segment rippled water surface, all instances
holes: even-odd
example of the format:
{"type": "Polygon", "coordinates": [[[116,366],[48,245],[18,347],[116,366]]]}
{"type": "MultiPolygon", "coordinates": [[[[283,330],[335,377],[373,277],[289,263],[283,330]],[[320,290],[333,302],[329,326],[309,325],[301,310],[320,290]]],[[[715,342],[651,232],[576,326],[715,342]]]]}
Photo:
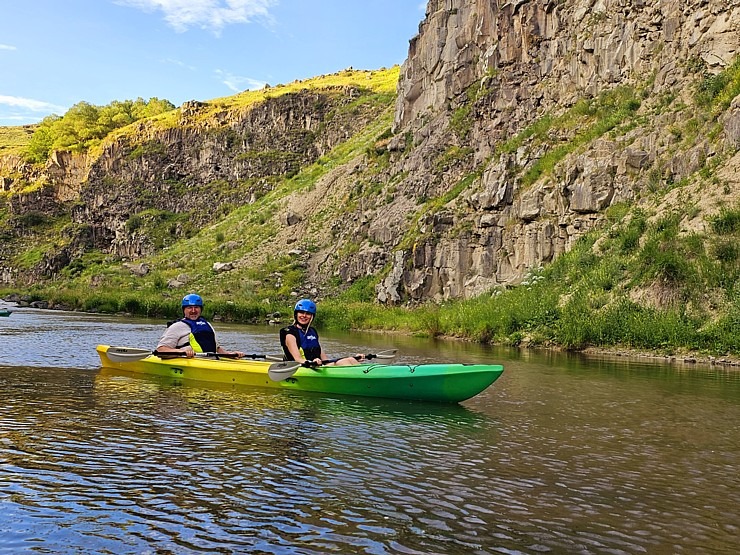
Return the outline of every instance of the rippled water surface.
{"type": "MultiPolygon", "coordinates": [[[[671,366],[623,360],[588,359],[572,356],[485,350],[480,347],[375,335],[325,336],[330,355],[399,346],[402,361],[496,361],[505,364],[505,374],[484,393],[458,406],[303,394],[132,377],[98,369],[96,343],[153,347],[164,325],[160,322],[24,309],[0,320],[0,549],[4,553],[286,553],[448,554],[529,553],[735,553],[739,547],[740,373],[735,369],[671,366]]],[[[218,325],[224,344],[252,352],[276,352],[274,328],[218,325]]]]}

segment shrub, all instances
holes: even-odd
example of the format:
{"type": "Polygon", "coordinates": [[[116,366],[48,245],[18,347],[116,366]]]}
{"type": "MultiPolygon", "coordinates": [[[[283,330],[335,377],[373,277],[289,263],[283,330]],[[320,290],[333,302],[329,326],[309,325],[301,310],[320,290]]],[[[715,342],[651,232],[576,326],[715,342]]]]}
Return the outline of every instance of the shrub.
{"type": "Polygon", "coordinates": [[[709,219],[709,222],[712,230],[719,235],[727,235],[740,231],[740,209],[725,209],[724,207],[718,215],[709,219]]]}

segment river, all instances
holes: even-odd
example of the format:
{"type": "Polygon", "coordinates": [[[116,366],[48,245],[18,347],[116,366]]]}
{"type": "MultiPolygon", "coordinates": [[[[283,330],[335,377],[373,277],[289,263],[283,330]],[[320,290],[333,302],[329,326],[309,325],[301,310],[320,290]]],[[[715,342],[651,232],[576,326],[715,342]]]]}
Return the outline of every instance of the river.
{"type": "MultiPolygon", "coordinates": [[[[399,360],[410,363],[443,361],[503,363],[504,375],[485,392],[459,405],[388,401],[137,378],[100,370],[95,348],[98,343],[153,348],[165,324],[161,321],[85,314],[19,309],[0,323],[0,553],[149,554],[240,553],[275,554],[625,554],[727,554],[739,551],[740,523],[740,371],[736,368],[676,365],[638,360],[487,348],[477,345],[364,333],[321,335],[330,356],[399,347],[399,360]]],[[[276,353],[276,328],[215,324],[224,345],[249,352],[276,353]]]]}

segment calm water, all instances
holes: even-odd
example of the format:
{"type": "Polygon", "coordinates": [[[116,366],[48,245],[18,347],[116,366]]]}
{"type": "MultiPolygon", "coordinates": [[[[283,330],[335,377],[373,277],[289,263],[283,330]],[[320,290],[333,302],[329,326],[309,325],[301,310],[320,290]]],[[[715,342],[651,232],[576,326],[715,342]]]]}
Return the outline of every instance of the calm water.
{"type": "MultiPolygon", "coordinates": [[[[175,383],[151,378],[133,378],[98,369],[96,343],[154,347],[164,322],[21,309],[0,322],[0,553],[144,554],[238,553],[277,554],[534,554],[587,553],[707,554],[736,553],[740,547],[740,429],[740,370],[651,364],[560,355],[485,350],[481,347],[366,334],[326,337],[330,356],[399,347],[402,361],[501,361],[507,370],[489,390],[460,405],[449,406],[175,383]]],[[[221,339],[227,346],[251,352],[276,352],[276,329],[219,325],[221,339]]]]}

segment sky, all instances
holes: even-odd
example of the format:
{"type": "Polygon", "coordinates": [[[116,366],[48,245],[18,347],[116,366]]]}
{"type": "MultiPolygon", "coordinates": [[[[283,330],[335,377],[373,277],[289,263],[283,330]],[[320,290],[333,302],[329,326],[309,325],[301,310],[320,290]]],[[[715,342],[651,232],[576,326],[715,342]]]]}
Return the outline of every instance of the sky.
{"type": "Polygon", "coordinates": [[[371,70],[403,63],[408,53],[409,40],[416,35],[426,9],[426,0],[0,0],[0,126],[35,124],[50,114],[62,115],[81,100],[100,107],[116,100],[167,99],[177,106],[188,100],[205,101],[263,87],[334,73],[350,67],[371,70]]]}

